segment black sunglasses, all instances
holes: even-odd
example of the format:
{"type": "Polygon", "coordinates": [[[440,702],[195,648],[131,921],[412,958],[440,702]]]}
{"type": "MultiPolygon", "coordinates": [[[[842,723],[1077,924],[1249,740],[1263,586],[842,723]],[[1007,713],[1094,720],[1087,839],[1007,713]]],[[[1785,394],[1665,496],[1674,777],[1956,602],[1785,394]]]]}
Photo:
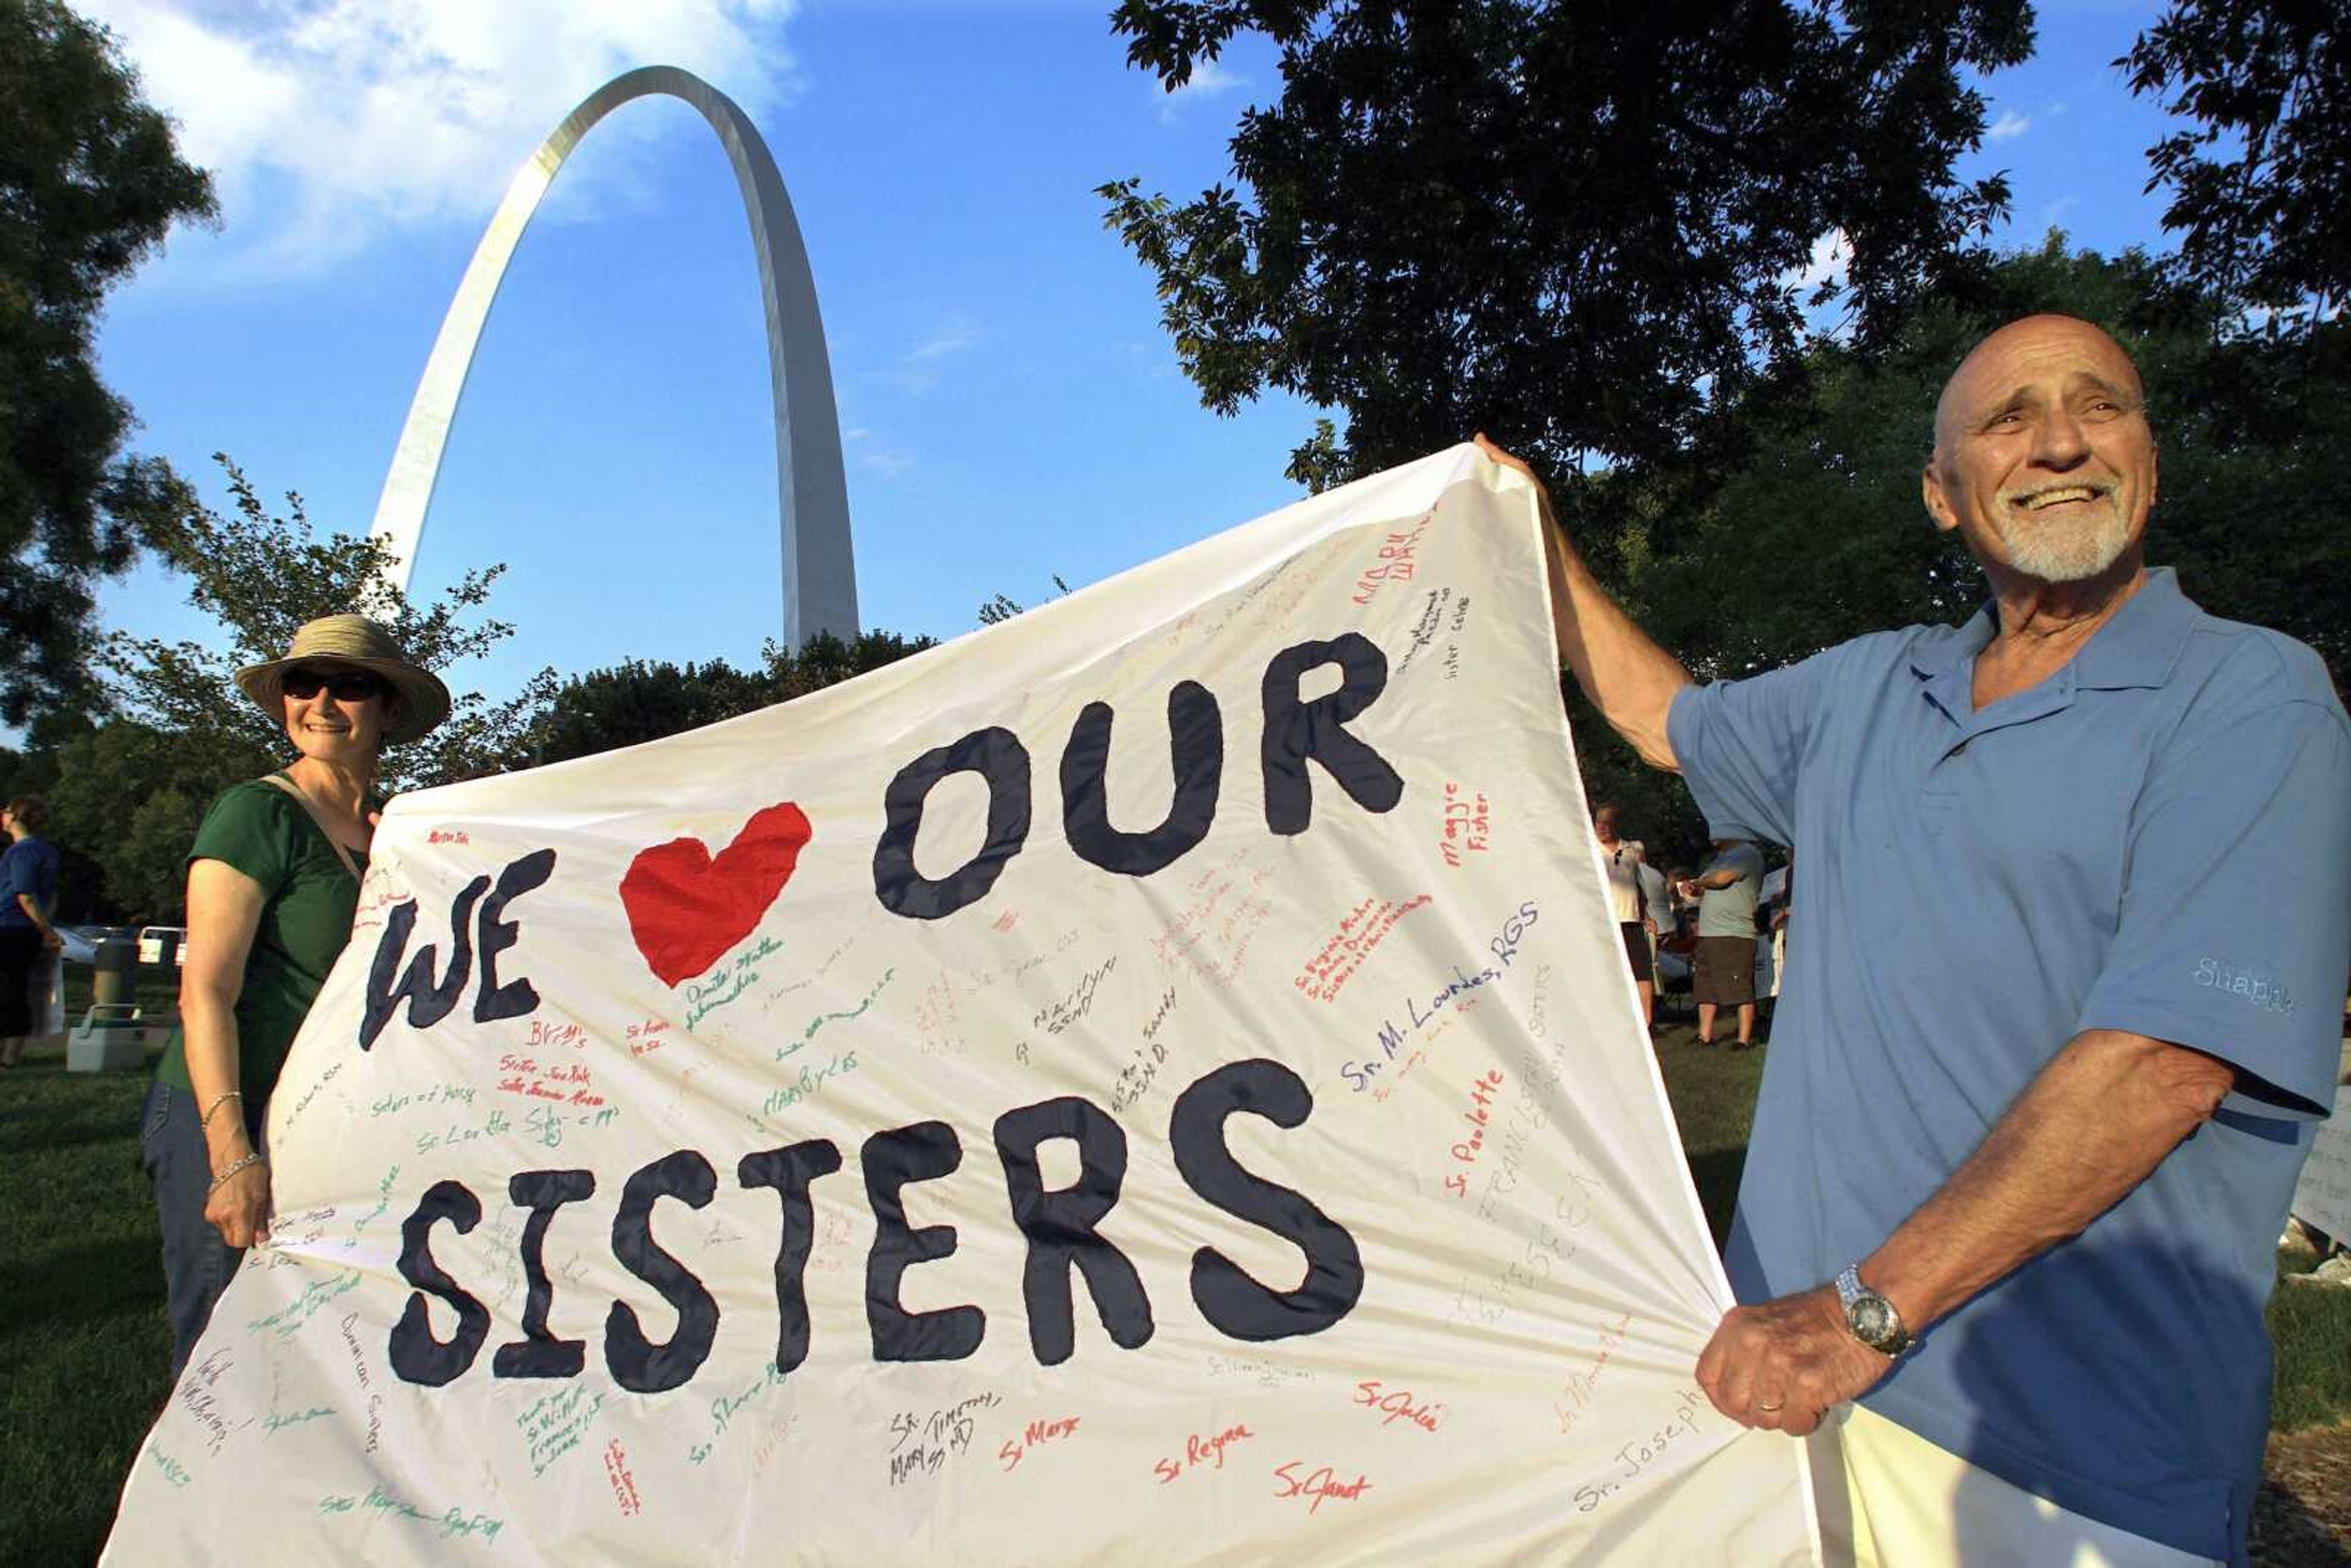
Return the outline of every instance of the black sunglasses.
{"type": "Polygon", "coordinates": [[[381,678],[365,671],[332,670],[298,667],[286,671],[281,677],[281,689],[286,695],[300,700],[312,699],[324,688],[338,701],[357,703],[383,695],[388,688],[381,678]]]}

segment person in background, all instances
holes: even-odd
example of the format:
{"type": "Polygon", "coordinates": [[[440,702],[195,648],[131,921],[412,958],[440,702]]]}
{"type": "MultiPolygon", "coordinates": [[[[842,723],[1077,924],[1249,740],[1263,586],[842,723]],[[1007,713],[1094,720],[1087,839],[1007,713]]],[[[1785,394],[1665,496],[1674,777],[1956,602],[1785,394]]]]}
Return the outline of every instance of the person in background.
{"type": "MultiPolygon", "coordinates": [[[[1637,868],[1642,888],[1645,928],[1654,971],[1665,939],[1673,934],[1677,920],[1666,875],[1644,861],[1637,868]]],[[[1654,1033],[1658,1027],[1656,1017],[1656,1002],[1658,985],[1653,983],[1645,996],[1650,1030],[1654,1033]]],[[[1660,972],[1655,978],[1661,983],[1663,977],[1660,972]]]]}
{"type": "Polygon", "coordinates": [[[1775,1005],[1784,980],[1789,927],[1792,915],[1794,881],[1794,857],[1792,850],[1787,863],[1778,870],[1776,893],[1771,896],[1768,913],[1764,917],[1771,952],[1771,998],[1775,1005]]]}
{"type": "Polygon", "coordinates": [[[1621,813],[1615,805],[1604,802],[1593,808],[1593,824],[1607,875],[1613,911],[1640,999],[1646,1027],[1655,1023],[1655,974],[1651,939],[1646,921],[1645,898],[1639,873],[1645,859],[1641,843],[1620,837],[1621,813]]]}
{"type": "Polygon", "coordinates": [[[1710,1048],[1719,1007],[1737,1008],[1738,1035],[1733,1050],[1753,1049],[1756,1013],[1755,994],[1756,914],[1763,862],[1758,847],[1744,839],[1725,838],[1714,840],[1715,859],[1686,885],[1686,892],[1700,899],[1694,990],[1698,1015],[1697,1045],[1710,1048]]]}
{"type": "Polygon", "coordinates": [[[0,861],[0,1068],[14,1069],[36,1027],[32,994],[34,976],[40,970],[47,953],[61,946],[51,920],[57,903],[59,859],[56,849],[37,835],[47,821],[47,807],[40,798],[27,795],[10,800],[0,812],[0,831],[5,831],[9,843],[0,861]]]}
{"type": "Polygon", "coordinates": [[[237,671],[238,687],[281,726],[298,758],[286,769],[228,789],[210,806],[188,857],[187,934],[180,1000],[182,1025],[168,1040],[142,1113],[141,1153],[157,1194],[175,1382],[246,1249],[267,1238],[271,1194],[262,1139],[265,1107],[298,1028],[350,935],[376,813],[372,789],[383,746],[421,737],[448,716],[450,696],[437,677],[410,661],[383,627],[353,613],[308,622],[297,632],[287,657],[237,671]]]}

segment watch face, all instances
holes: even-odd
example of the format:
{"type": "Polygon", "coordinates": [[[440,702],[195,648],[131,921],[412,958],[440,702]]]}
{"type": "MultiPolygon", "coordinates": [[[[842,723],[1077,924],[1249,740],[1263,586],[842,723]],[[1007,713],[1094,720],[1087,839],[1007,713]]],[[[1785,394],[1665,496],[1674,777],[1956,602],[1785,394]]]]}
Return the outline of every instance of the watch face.
{"type": "Polygon", "coordinates": [[[1852,1301],[1847,1308],[1848,1322],[1856,1337],[1873,1347],[1879,1347],[1895,1338],[1900,1333],[1898,1318],[1893,1308],[1884,1298],[1872,1294],[1863,1294],[1852,1301]]]}

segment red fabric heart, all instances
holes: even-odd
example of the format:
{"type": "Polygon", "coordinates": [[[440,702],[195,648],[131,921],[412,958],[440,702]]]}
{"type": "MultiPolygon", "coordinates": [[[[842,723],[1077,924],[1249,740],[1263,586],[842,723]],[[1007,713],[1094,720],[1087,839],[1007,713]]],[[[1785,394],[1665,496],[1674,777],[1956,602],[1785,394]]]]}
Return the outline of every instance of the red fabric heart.
{"type": "Polygon", "coordinates": [[[812,829],[801,808],[789,800],[754,813],[733,841],[713,860],[702,841],[682,837],[636,854],[621,883],[620,892],[635,943],[653,973],[672,988],[702,972],[754,929],[792,876],[800,852],[810,840],[812,829]]]}

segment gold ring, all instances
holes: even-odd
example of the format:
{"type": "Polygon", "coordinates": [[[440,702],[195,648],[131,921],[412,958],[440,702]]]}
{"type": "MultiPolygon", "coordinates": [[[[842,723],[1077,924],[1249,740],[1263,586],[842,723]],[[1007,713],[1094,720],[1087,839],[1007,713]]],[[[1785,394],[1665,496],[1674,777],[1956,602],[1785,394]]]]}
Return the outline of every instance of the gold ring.
{"type": "Polygon", "coordinates": [[[1773,1403],[1767,1403],[1758,1402],[1757,1408],[1761,1411],[1768,1413],[1776,1412],[1784,1407],[1784,1402],[1773,1403]]]}

